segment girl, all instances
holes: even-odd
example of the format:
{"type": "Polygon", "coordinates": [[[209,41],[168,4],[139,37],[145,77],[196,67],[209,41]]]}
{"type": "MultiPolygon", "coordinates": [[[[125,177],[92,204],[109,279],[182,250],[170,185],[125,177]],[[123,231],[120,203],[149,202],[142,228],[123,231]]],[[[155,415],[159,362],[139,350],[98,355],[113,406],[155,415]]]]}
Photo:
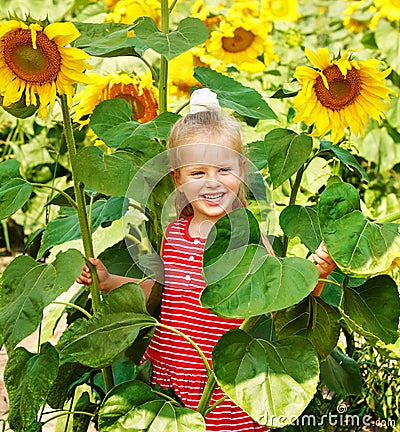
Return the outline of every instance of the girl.
{"type": "MultiPolygon", "coordinates": [[[[160,319],[163,324],[176,328],[196,342],[210,362],[212,350],[218,340],[226,331],[240,326],[242,320],[221,318],[212,314],[200,305],[199,298],[205,284],[202,275],[202,256],[206,238],[213,224],[230,210],[246,205],[244,188],[242,180],[245,168],[240,128],[235,120],[222,114],[215,94],[207,89],[199,89],[192,94],[189,114],[178,121],[171,130],[169,144],[172,173],[177,189],[176,203],[178,219],[168,225],[162,249],[165,277],[160,319]]],[[[157,327],[153,338],[144,356],[153,363],[152,384],[158,384],[164,387],[173,387],[185,406],[196,410],[207,379],[204,364],[193,347],[176,333],[157,327]]],[[[254,421],[230,400],[228,398],[206,417],[207,431],[229,432],[236,431],[250,432],[269,430],[254,421]]],[[[96,268],[101,290],[107,292],[133,279],[110,274],[100,261],[92,257],[91,261],[96,268]]],[[[336,266],[322,245],[313,256],[322,277],[326,277],[336,266]]],[[[92,282],[89,270],[86,266],[77,282],[87,284],[92,282]]],[[[141,284],[147,298],[150,294],[153,282],[148,280],[141,284]]],[[[222,398],[225,394],[217,387],[211,404],[222,398]]]]}

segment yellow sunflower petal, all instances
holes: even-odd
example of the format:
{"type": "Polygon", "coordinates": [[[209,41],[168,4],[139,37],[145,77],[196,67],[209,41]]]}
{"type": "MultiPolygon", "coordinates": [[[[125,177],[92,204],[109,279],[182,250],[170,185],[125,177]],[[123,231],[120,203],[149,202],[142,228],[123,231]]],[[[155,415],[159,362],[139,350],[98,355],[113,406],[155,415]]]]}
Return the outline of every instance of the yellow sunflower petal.
{"type": "Polygon", "coordinates": [[[50,24],[44,29],[44,33],[49,37],[49,39],[53,40],[59,45],[64,46],[76,39],[80,36],[80,32],[77,29],[73,24],[69,22],[63,23],[56,23],[50,24]]]}
{"type": "Polygon", "coordinates": [[[315,53],[311,50],[307,48],[305,48],[305,53],[310,62],[315,66],[321,70],[323,70],[327,68],[327,67],[331,65],[331,63],[329,51],[327,48],[318,48],[317,53],[315,53]]]}

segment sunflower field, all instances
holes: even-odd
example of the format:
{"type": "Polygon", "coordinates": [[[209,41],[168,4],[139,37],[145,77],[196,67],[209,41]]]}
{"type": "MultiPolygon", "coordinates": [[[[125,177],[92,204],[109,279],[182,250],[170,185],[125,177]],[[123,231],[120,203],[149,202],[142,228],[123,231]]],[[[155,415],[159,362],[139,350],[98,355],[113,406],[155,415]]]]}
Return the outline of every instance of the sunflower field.
{"type": "Polygon", "coordinates": [[[1,366],[0,430],[21,432],[54,431],[206,431],[205,418],[221,401],[211,402],[216,385],[258,423],[280,431],[400,431],[399,317],[400,313],[400,0],[0,0],[0,264],[0,340],[5,366],[1,366]],[[166,224],[174,219],[173,192],[166,143],[171,126],[186,112],[191,91],[202,86],[214,91],[223,110],[241,122],[249,170],[249,208],[235,211],[216,222],[203,259],[203,272],[207,285],[201,296],[202,305],[218,316],[244,319],[242,326],[223,335],[213,350],[213,364],[203,361],[209,378],[197,411],[184,407],[174,390],[150,386],[151,364],[140,360],[157,326],[162,278],[159,273],[161,243],[166,224]],[[139,286],[131,282],[107,294],[100,293],[95,272],[90,288],[75,283],[89,257],[99,256],[112,273],[144,280],[149,277],[158,281],[147,304],[139,286]],[[323,240],[338,269],[322,280],[309,258],[323,240]],[[268,255],[260,244],[263,234],[270,240],[276,256],[268,255]],[[310,294],[318,283],[325,284],[321,296],[310,294]]]}

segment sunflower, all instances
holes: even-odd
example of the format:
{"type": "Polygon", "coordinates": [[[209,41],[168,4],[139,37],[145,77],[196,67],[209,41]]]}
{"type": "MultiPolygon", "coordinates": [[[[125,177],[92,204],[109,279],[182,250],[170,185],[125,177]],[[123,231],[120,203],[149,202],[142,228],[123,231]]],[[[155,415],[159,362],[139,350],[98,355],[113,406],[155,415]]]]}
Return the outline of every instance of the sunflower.
{"type": "Polygon", "coordinates": [[[200,66],[205,66],[205,64],[190,50],[179,55],[171,60],[168,67],[169,89],[170,89],[169,93],[172,95],[180,96],[185,94],[190,95],[190,89],[194,86],[201,86],[199,82],[193,76],[195,67],[200,66]]]}
{"type": "Polygon", "coordinates": [[[221,62],[224,67],[233,65],[239,70],[247,72],[262,72],[271,61],[277,60],[277,56],[274,51],[272,43],[268,40],[268,35],[270,27],[260,20],[248,15],[243,15],[240,9],[234,6],[228,13],[228,17],[222,17],[217,28],[211,31],[209,39],[205,42],[205,48],[210,57],[216,59],[216,65],[211,62],[208,56],[200,57],[203,62],[218,70],[217,63],[221,62]],[[259,59],[263,56],[263,61],[259,59]]]}
{"type": "Polygon", "coordinates": [[[80,34],[72,23],[54,23],[43,27],[38,23],[27,24],[18,20],[11,20],[0,24],[0,94],[3,98],[3,105],[7,107],[24,99],[26,106],[37,105],[37,96],[39,100],[38,117],[47,118],[47,105],[52,112],[57,93],[67,95],[68,102],[71,107],[74,90],[73,84],[79,82],[87,82],[87,77],[83,72],[90,67],[86,61],[90,57],[82,50],[72,47],[65,46],[77,38],[80,34]]]}
{"type": "Polygon", "coordinates": [[[298,13],[299,5],[297,0],[263,0],[261,4],[262,8],[262,15],[265,20],[272,22],[280,21],[287,22],[291,22],[299,20],[300,14],[298,13]]]}
{"type": "Polygon", "coordinates": [[[363,1],[350,1],[344,13],[343,26],[351,33],[359,33],[367,29],[374,30],[380,18],[379,14],[376,13],[376,8],[367,4],[363,1]]]}
{"type": "Polygon", "coordinates": [[[384,117],[383,113],[388,107],[384,100],[389,101],[389,94],[393,92],[385,85],[385,78],[391,73],[391,68],[381,71],[378,68],[380,61],[373,59],[358,62],[348,58],[348,52],[344,53],[340,59],[331,61],[329,52],[327,48],[319,48],[317,54],[306,48],[306,55],[310,61],[318,70],[305,66],[297,67],[294,75],[300,83],[302,89],[293,100],[293,106],[297,112],[294,121],[303,121],[308,125],[314,125],[314,135],[323,136],[331,130],[331,140],[337,143],[344,135],[344,129],[348,128],[355,134],[362,134],[370,116],[379,121],[384,117]]]}
{"type": "Polygon", "coordinates": [[[156,117],[158,113],[158,92],[152,83],[151,74],[141,76],[131,75],[122,72],[118,73],[117,72],[104,76],[93,74],[89,75],[92,81],[84,90],[75,96],[74,101],[80,102],[75,107],[75,112],[73,115],[73,120],[81,124],[82,126],[89,123],[89,116],[100,102],[115,98],[120,98],[129,102],[132,108],[133,117],[138,121],[144,123],[149,121],[156,117]]]}
{"type": "Polygon", "coordinates": [[[146,16],[151,17],[158,25],[160,21],[161,8],[159,0],[148,0],[144,1],[134,0],[121,0],[116,2],[112,11],[106,16],[106,21],[110,22],[119,23],[132,24],[138,17],[142,16],[146,16]]]}
{"type": "Polygon", "coordinates": [[[374,3],[382,17],[386,17],[390,22],[400,20],[400,0],[374,0],[374,3]]]}

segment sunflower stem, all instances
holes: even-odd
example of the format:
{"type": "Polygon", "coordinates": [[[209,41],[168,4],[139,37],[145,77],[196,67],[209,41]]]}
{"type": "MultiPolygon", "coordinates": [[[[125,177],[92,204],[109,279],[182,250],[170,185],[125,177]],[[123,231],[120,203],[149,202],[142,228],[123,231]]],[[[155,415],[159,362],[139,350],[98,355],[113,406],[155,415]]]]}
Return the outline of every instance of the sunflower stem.
{"type": "MultiPolygon", "coordinates": [[[[293,185],[291,189],[291,192],[289,200],[289,206],[295,204],[298,192],[299,191],[303,175],[307,165],[303,165],[298,171],[293,185]]],[[[282,244],[283,242],[282,251],[282,257],[285,257],[287,253],[288,245],[288,237],[285,233],[283,236],[282,244]]]]}
{"type": "MultiPolygon", "coordinates": [[[[73,160],[76,154],[76,146],[73,132],[72,125],[67,98],[67,94],[60,95],[62,113],[63,117],[64,130],[71,166],[72,177],[74,188],[78,219],[84,248],[85,257],[94,257],[94,251],[91,233],[89,227],[88,219],[86,211],[86,203],[84,193],[84,184],[77,179],[73,166],[73,160]]],[[[92,306],[94,314],[99,310],[100,302],[100,293],[98,279],[96,271],[92,272],[92,278],[93,282],[90,287],[90,291],[92,300],[92,306]]],[[[114,387],[114,381],[111,366],[110,366],[102,370],[105,383],[108,391],[114,387]]]]}
{"type": "MultiPolygon", "coordinates": [[[[158,86],[159,90],[159,114],[161,114],[168,111],[167,100],[167,94],[168,72],[168,61],[165,56],[161,56],[160,73],[158,86]]],[[[170,33],[169,32],[169,17],[170,13],[168,4],[168,0],[161,0],[161,31],[166,34],[170,33]]]]}

